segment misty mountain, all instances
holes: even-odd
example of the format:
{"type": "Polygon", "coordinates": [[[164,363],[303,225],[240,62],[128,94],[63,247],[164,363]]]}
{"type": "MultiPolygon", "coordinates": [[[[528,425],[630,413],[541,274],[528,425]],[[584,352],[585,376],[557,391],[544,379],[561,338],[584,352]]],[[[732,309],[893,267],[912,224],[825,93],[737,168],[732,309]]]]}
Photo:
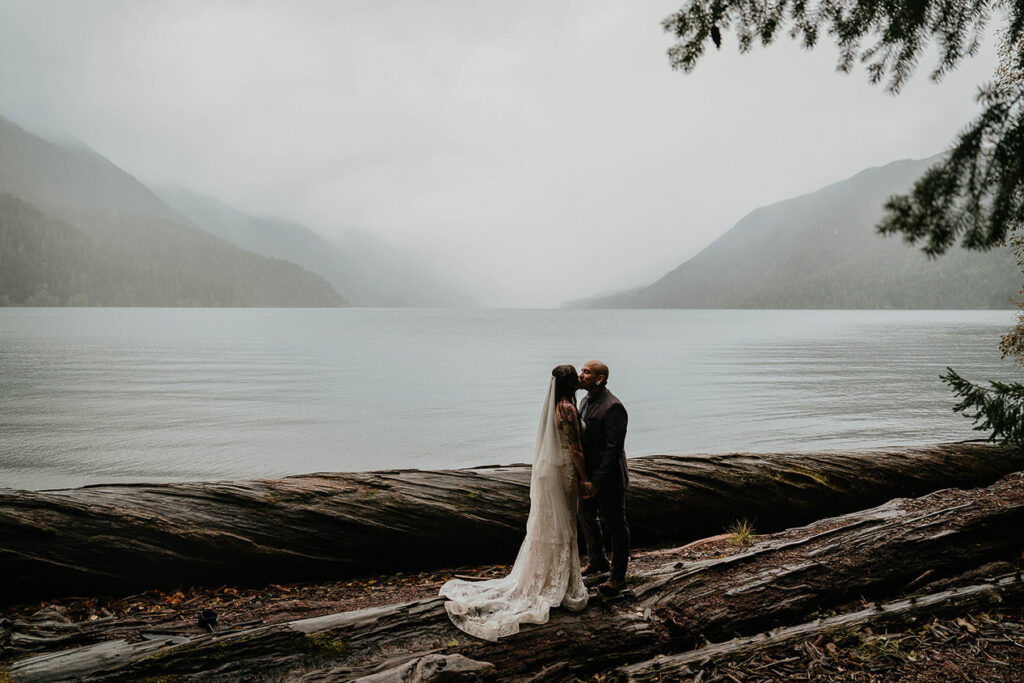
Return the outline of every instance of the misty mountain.
{"type": "Polygon", "coordinates": [[[83,214],[75,225],[46,215],[41,210],[12,195],[0,193],[0,304],[47,305],[160,306],[211,306],[326,307],[343,306],[345,302],[324,280],[285,261],[265,258],[242,250],[199,231],[185,238],[182,232],[188,229],[175,222],[123,212],[83,214]]]}
{"type": "Polygon", "coordinates": [[[0,191],[16,196],[60,218],[90,210],[121,211],[180,222],[182,218],[144,185],[101,155],[80,143],[57,144],[29,133],[12,122],[0,117],[0,191]]]}
{"type": "Polygon", "coordinates": [[[346,301],[323,279],[285,260],[260,257],[194,227],[137,180],[94,151],[79,144],[63,146],[39,138],[0,117],[0,303],[38,305],[173,306],[344,306],[346,301]]]}
{"type": "Polygon", "coordinates": [[[324,278],[345,295],[352,306],[374,306],[472,307],[480,304],[460,289],[443,281],[440,276],[419,264],[410,256],[383,243],[360,231],[351,230],[335,241],[328,240],[305,226],[294,222],[252,216],[212,198],[178,187],[158,187],[153,190],[167,204],[196,225],[216,236],[258,254],[287,259],[324,278]]]}
{"type": "Polygon", "coordinates": [[[981,254],[956,248],[940,258],[930,261],[917,247],[905,244],[899,237],[885,237],[874,232],[887,197],[909,190],[914,182],[936,159],[906,160],[862,171],[850,178],[805,195],[756,209],[698,254],[649,286],[601,298],[572,302],[568,306],[606,308],[822,308],[857,309],[1012,308],[1009,298],[1021,288],[1021,273],[1009,248],[981,254]]]}

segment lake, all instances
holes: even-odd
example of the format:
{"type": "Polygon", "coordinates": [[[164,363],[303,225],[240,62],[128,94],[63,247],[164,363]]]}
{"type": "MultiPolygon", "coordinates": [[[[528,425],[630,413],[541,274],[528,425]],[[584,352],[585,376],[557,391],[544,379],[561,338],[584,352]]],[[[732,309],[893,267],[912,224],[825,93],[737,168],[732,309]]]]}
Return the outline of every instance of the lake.
{"type": "Polygon", "coordinates": [[[951,412],[952,395],[938,377],[948,364],[970,379],[1021,377],[1011,361],[999,359],[998,337],[1014,323],[1013,311],[457,310],[412,309],[192,309],[2,308],[0,312],[0,486],[39,489],[100,483],[266,477],[321,471],[457,467],[530,461],[541,406],[552,366],[598,358],[610,365],[610,386],[629,411],[628,455],[835,449],[922,444],[979,437],[966,419],[951,412]]]}

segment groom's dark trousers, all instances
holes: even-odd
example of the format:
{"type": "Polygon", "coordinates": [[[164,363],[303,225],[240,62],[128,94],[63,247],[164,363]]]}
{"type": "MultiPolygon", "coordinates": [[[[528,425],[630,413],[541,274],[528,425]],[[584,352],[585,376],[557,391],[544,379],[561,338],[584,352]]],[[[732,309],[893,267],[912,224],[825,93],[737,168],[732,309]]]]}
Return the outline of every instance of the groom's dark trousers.
{"type": "Polygon", "coordinates": [[[580,403],[581,416],[586,425],[582,439],[582,445],[588,478],[597,488],[597,497],[579,500],[579,518],[588,549],[591,567],[609,566],[604,548],[609,547],[612,555],[610,578],[619,582],[625,581],[630,541],[625,509],[625,490],[628,484],[628,475],[624,447],[628,416],[624,406],[610,391],[603,387],[595,393],[588,393],[580,403]]]}

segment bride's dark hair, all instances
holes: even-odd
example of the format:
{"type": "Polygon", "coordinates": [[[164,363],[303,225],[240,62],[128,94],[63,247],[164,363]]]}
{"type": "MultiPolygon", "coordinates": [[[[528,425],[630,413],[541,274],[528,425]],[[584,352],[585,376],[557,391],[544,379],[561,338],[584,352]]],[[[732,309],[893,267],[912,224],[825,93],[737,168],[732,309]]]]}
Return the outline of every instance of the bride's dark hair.
{"type": "Polygon", "coordinates": [[[557,366],[552,370],[552,375],[555,379],[555,400],[556,404],[564,398],[570,401],[576,407],[576,392],[579,388],[579,377],[577,371],[573,365],[566,364],[557,366]]]}

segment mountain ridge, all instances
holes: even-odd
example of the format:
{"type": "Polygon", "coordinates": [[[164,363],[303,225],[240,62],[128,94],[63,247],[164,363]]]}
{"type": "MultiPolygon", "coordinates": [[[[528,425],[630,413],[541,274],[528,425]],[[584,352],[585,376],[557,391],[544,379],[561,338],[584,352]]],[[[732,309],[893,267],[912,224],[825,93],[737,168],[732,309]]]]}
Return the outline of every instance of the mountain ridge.
{"type": "Polygon", "coordinates": [[[182,222],[183,218],[158,198],[149,188],[105,157],[80,141],[73,145],[58,144],[31,133],[0,115],[0,190],[18,197],[63,219],[66,213],[80,210],[116,208],[138,214],[182,222]]]}
{"type": "Polygon", "coordinates": [[[889,196],[907,191],[924,170],[934,163],[937,156],[921,160],[901,160],[866,169],[815,191],[756,208],[702,250],[649,285],[590,300],[568,302],[565,307],[602,308],[1012,308],[1009,296],[1020,290],[1020,271],[1009,249],[987,254],[956,249],[931,262],[920,250],[895,238],[878,235],[875,228],[882,216],[882,206],[889,196]]]}
{"type": "Polygon", "coordinates": [[[0,279],[0,301],[10,305],[200,306],[344,306],[347,302],[322,278],[284,260],[256,255],[196,228],[132,176],[95,151],[79,142],[70,149],[32,134],[0,116],[0,279]]]}
{"type": "Polygon", "coordinates": [[[475,307],[481,305],[474,298],[422,267],[406,254],[387,245],[361,231],[349,229],[343,238],[331,240],[297,221],[253,216],[218,199],[180,186],[153,186],[154,193],[175,210],[203,229],[238,246],[263,255],[285,258],[326,279],[355,306],[376,306],[475,307]]]}

